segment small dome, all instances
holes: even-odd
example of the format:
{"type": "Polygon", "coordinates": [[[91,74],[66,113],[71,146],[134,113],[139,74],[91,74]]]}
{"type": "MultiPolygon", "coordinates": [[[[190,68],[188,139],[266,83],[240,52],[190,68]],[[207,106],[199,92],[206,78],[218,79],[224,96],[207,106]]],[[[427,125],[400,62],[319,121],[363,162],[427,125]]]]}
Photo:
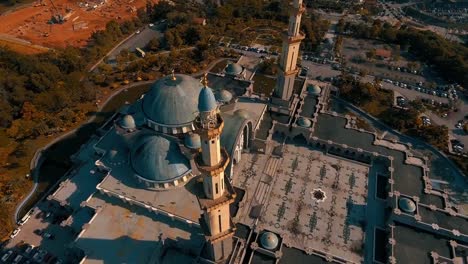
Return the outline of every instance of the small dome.
{"type": "Polygon", "coordinates": [[[201,147],[201,140],[199,135],[195,133],[191,133],[186,135],[184,141],[185,146],[191,149],[197,149],[201,147]]]}
{"type": "Polygon", "coordinates": [[[136,127],[135,121],[133,117],[134,116],[128,115],[124,115],[120,121],[119,125],[123,128],[128,129],[135,129],[136,127]]]}
{"type": "Polygon", "coordinates": [[[199,112],[207,112],[216,109],[217,105],[215,97],[210,87],[205,87],[200,91],[198,99],[198,108],[199,112]]]}
{"type": "Polygon", "coordinates": [[[130,158],[131,166],[138,176],[152,182],[162,183],[174,181],[190,172],[190,166],[189,162],[181,152],[176,142],[174,142],[165,137],[157,135],[146,134],[138,138],[134,148],[131,153],[130,158]]]}
{"type": "Polygon", "coordinates": [[[278,236],[275,234],[271,232],[265,232],[261,235],[260,242],[262,247],[269,250],[272,250],[278,247],[279,241],[278,236]]]}
{"type": "Polygon", "coordinates": [[[237,110],[233,113],[236,115],[242,117],[246,119],[249,119],[250,117],[250,115],[248,111],[244,109],[240,109],[238,110],[237,110]]]}
{"type": "Polygon", "coordinates": [[[236,63],[229,62],[226,67],[225,70],[226,73],[230,75],[237,75],[243,72],[243,67],[236,63]]]}
{"type": "Polygon", "coordinates": [[[223,89],[224,90],[219,91],[216,95],[216,99],[221,102],[226,103],[230,102],[231,101],[233,96],[231,95],[233,94],[228,91],[223,89]]]}
{"type": "Polygon", "coordinates": [[[318,95],[321,93],[321,89],[320,86],[319,86],[315,84],[311,85],[310,84],[307,88],[307,92],[314,95],[318,95]]]}
{"type": "Polygon", "coordinates": [[[143,112],[147,118],[159,124],[168,125],[183,125],[194,121],[197,115],[197,100],[201,90],[202,86],[198,80],[190,76],[179,74],[172,76],[166,76],[155,82],[152,86],[150,91],[143,97],[143,112]]]}
{"type": "Polygon", "coordinates": [[[312,123],[309,119],[303,117],[299,117],[297,121],[297,123],[299,126],[307,128],[311,127],[312,123]]]}
{"type": "Polygon", "coordinates": [[[411,199],[403,197],[401,199],[400,197],[398,204],[399,204],[399,208],[403,211],[407,213],[414,213],[416,210],[416,206],[414,202],[411,199]]]}

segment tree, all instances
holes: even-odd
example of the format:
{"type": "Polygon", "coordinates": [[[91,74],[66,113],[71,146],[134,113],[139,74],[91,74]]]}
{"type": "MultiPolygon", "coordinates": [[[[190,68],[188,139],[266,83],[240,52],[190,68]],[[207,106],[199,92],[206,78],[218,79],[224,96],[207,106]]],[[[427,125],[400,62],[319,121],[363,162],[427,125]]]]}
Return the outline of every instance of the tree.
{"type": "Polygon", "coordinates": [[[164,1],[158,1],[158,3],[154,5],[153,6],[151,12],[152,10],[151,18],[156,21],[159,20],[166,19],[169,12],[173,11],[173,8],[171,4],[167,1],[163,0],[164,1]]]}
{"type": "Polygon", "coordinates": [[[145,49],[149,50],[154,52],[159,50],[160,44],[159,39],[156,37],[155,37],[151,39],[146,46],[145,49]]]}
{"type": "Polygon", "coordinates": [[[463,127],[463,131],[468,134],[468,123],[465,123],[463,127]]]}

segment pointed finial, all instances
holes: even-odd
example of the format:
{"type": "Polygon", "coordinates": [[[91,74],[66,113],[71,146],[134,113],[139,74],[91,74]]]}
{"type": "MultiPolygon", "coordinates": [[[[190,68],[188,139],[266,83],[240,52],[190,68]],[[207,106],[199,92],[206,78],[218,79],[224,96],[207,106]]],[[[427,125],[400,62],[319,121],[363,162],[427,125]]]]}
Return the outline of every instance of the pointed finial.
{"type": "Polygon", "coordinates": [[[176,81],[174,80],[176,80],[175,74],[175,70],[173,68],[171,72],[172,76],[172,80],[176,81]]]}
{"type": "Polygon", "coordinates": [[[202,85],[203,83],[204,87],[208,87],[208,77],[207,79],[208,74],[209,73],[205,72],[202,80],[202,85]]]}

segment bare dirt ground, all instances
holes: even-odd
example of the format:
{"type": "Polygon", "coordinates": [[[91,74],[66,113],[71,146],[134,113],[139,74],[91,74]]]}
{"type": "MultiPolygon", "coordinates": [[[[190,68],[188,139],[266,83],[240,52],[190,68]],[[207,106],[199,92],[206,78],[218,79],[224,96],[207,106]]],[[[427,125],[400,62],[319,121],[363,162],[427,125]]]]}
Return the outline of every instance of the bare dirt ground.
{"type": "Polygon", "coordinates": [[[27,40],[35,44],[42,45],[48,47],[64,47],[68,45],[79,47],[85,46],[89,38],[94,31],[104,29],[107,22],[111,20],[124,21],[136,16],[136,10],[145,6],[146,0],[96,0],[90,1],[52,0],[56,7],[59,13],[68,18],[63,24],[55,24],[51,25],[47,23],[56,12],[50,0],[40,0],[22,8],[6,13],[0,16],[0,33],[7,34],[19,38],[27,40]],[[88,7],[84,6],[88,3],[88,7]]]}

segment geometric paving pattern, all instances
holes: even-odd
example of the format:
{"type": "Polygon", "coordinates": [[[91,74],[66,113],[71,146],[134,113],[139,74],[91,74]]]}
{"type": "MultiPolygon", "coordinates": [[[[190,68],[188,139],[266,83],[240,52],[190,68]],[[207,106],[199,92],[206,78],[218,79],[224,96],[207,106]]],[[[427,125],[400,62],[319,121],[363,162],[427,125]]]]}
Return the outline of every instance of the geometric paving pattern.
{"type": "Polygon", "coordinates": [[[342,257],[356,263],[360,263],[362,259],[363,240],[364,236],[363,227],[365,223],[365,209],[367,193],[367,183],[368,167],[354,162],[324,155],[320,152],[312,150],[305,146],[285,145],[283,149],[283,160],[277,170],[269,197],[266,202],[263,214],[260,218],[260,226],[281,234],[286,245],[298,248],[306,251],[316,250],[324,253],[342,257]],[[327,199],[319,203],[313,196],[313,191],[320,188],[325,194],[327,199]]]}

